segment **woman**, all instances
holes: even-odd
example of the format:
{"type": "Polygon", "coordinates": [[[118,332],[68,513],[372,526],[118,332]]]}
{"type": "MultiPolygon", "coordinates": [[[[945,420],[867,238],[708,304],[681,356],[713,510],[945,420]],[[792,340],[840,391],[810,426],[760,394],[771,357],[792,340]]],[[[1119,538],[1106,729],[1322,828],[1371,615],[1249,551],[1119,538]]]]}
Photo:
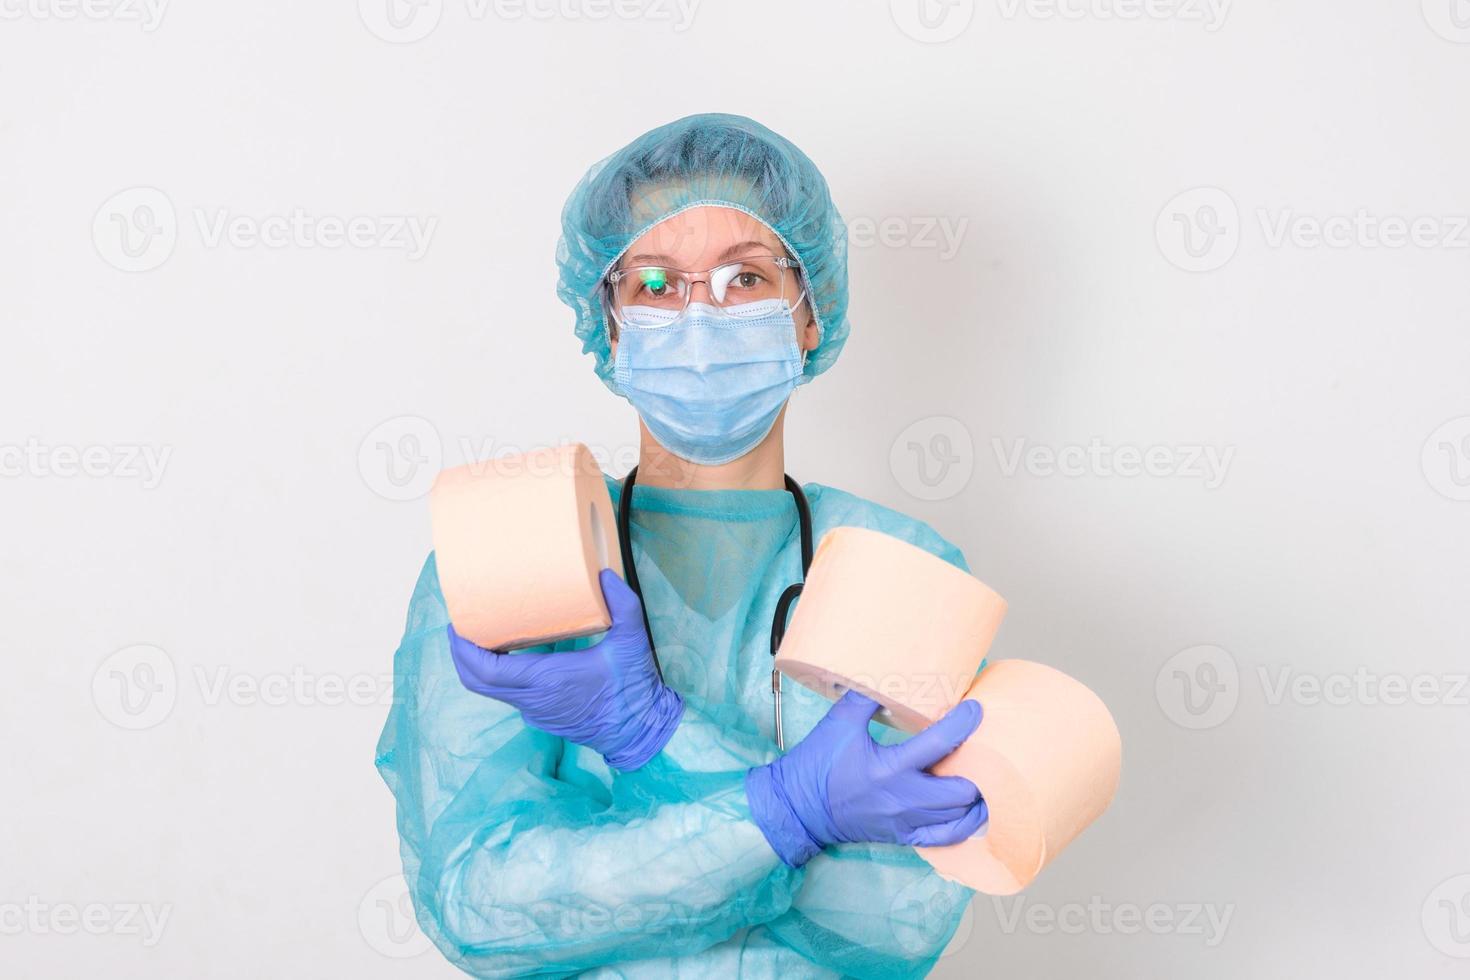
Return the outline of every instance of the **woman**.
{"type": "Polygon", "coordinates": [[[608,478],[615,507],[630,493],[631,584],[604,570],[601,584],[614,624],[604,636],[508,657],[478,648],[449,628],[432,555],[420,577],[395,665],[395,703],[379,744],[378,765],[397,798],[405,871],[422,927],[451,961],[473,975],[881,977],[924,975],[953,935],[970,892],[937,877],[910,846],[954,843],[975,833],[987,818],[982,798],[969,780],[926,773],[980,724],[979,706],[970,700],[907,741],[869,720],[878,705],[852,692],[833,705],[812,694],[788,689],[779,715],[772,710],[770,634],[780,595],[803,577],[801,497],[813,537],[841,525],[876,528],[967,568],[958,550],[922,523],[830,487],[787,488],[782,433],[787,397],[834,362],[847,336],[846,230],[813,163],[785,139],[743,117],[700,114],[653,130],[589,171],[564,209],[558,294],[577,314],[577,332],[603,380],[639,412],[641,443],[635,482],[608,478]],[[778,716],[789,751],[776,749],[778,716]]]}

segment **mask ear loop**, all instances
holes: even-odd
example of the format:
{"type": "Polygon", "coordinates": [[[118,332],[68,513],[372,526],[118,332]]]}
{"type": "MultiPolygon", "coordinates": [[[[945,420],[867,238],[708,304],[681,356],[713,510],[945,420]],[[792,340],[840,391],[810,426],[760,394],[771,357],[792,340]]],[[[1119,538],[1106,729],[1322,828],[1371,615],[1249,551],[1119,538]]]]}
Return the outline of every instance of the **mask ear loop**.
{"type": "Polygon", "coordinates": [[[612,300],[612,284],[604,283],[600,290],[605,325],[607,329],[609,344],[616,341],[622,328],[622,324],[616,312],[615,305],[612,300]]]}
{"type": "MultiPolygon", "coordinates": [[[[788,258],[787,261],[792,263],[796,272],[800,291],[795,303],[788,307],[787,314],[794,317],[795,312],[803,302],[809,302],[811,293],[804,268],[798,260],[788,258]]],[[[801,368],[804,373],[810,351],[803,349],[801,353],[801,368]]],[[[812,323],[817,326],[819,342],[821,338],[821,328],[813,314],[812,323]]]]}

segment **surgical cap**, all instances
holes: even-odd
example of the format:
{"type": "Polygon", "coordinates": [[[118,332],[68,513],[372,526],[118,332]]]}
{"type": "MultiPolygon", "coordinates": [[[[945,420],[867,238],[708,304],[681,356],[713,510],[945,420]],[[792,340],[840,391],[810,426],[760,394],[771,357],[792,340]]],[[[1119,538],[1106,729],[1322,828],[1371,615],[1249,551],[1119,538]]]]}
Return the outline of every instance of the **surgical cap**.
{"type": "Polygon", "coordinates": [[[610,338],[602,296],[603,280],[627,248],[656,224],[680,212],[698,206],[723,206],[743,211],[767,225],[801,264],[820,335],[819,345],[807,356],[803,380],[817,376],[835,361],[848,336],[847,229],[830,196],[826,181],[811,160],[790,142],[750,118],[726,114],[702,114],[685,117],[652,130],[592,167],[577,185],[562,211],[562,234],[557,251],[559,298],[576,312],[576,334],[583,342],[583,353],[594,353],[597,374],[614,391],[610,338]]]}

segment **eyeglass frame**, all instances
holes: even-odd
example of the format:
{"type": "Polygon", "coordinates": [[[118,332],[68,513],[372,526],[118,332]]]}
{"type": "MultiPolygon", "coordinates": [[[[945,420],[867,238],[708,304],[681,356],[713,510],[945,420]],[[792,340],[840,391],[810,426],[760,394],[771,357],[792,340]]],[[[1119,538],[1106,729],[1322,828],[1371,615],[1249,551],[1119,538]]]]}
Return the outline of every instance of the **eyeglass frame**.
{"type": "MultiPolygon", "coordinates": [[[[667,266],[643,265],[609,271],[604,278],[603,299],[609,325],[619,329],[623,326],[615,312],[619,307],[614,301],[614,290],[618,281],[628,274],[643,269],[659,269],[678,274],[688,280],[690,289],[679,312],[666,326],[673,325],[685,314],[691,301],[694,286],[702,282],[709,290],[710,284],[708,277],[715,271],[753,259],[771,259],[782,271],[793,270],[797,273],[798,294],[790,309],[794,311],[810,294],[803,265],[799,259],[771,254],[753,254],[724,262],[707,270],[699,271],[685,270],[667,266]],[[694,275],[706,278],[695,279],[694,275]]],[[[716,304],[715,308],[723,311],[723,307],[716,304]]]]}

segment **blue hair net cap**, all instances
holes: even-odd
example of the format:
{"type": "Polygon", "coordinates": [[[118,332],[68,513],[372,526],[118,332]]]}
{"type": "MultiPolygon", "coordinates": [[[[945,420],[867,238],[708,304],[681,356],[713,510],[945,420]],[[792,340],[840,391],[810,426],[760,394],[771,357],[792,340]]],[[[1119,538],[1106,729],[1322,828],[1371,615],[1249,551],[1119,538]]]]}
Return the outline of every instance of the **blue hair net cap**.
{"type": "Polygon", "coordinates": [[[576,312],[576,333],[583,343],[583,352],[595,354],[597,375],[615,391],[609,334],[601,292],[604,278],[630,244],[658,223],[683,210],[706,205],[731,207],[749,214],[767,225],[801,263],[820,336],[819,344],[807,357],[803,380],[810,380],[833,364],[848,337],[847,228],[832,201],[825,179],[807,156],[789,141],[749,118],[727,114],[697,114],[655,128],[592,167],[571,194],[562,212],[562,234],[557,251],[559,298],[576,312]]]}

